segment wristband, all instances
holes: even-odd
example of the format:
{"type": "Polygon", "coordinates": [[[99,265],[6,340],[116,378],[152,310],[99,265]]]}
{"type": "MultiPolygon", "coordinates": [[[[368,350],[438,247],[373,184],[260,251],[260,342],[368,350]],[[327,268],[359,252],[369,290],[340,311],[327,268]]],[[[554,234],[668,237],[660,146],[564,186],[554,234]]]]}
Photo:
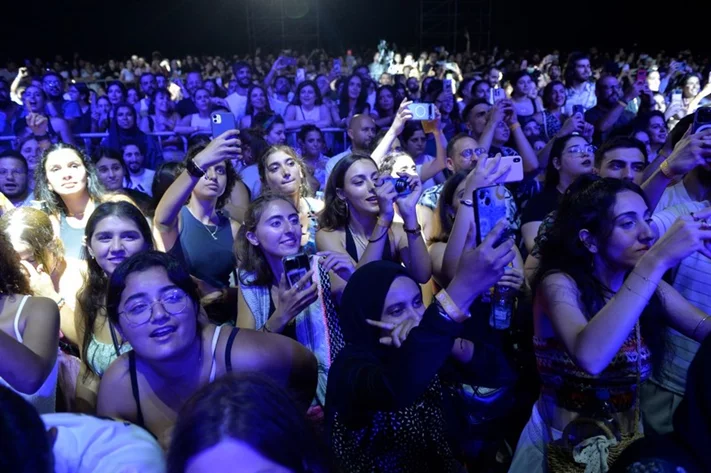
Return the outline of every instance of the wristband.
{"type": "Polygon", "coordinates": [[[521,128],[521,124],[519,122],[515,122],[515,123],[509,126],[510,131],[514,131],[520,128],[521,128]]]}
{"type": "Polygon", "coordinates": [[[669,179],[673,179],[674,178],[674,174],[671,170],[668,161],[668,159],[665,159],[660,165],[660,170],[663,175],[667,178],[669,179]]]}
{"type": "Polygon", "coordinates": [[[418,223],[416,227],[414,229],[410,229],[406,228],[403,226],[404,232],[408,234],[418,235],[421,233],[422,229],[421,225],[418,223]]]}
{"type": "Polygon", "coordinates": [[[191,176],[199,179],[205,175],[205,171],[201,168],[195,163],[194,159],[193,159],[186,161],[186,170],[191,176]]]}
{"type": "Polygon", "coordinates": [[[618,100],[618,102],[617,103],[624,108],[626,108],[628,105],[628,103],[622,100],[618,100]]]}
{"type": "Polygon", "coordinates": [[[462,322],[467,319],[470,318],[470,314],[462,312],[456,305],[448,294],[445,289],[442,289],[435,297],[448,317],[452,320],[456,322],[462,322]]]}

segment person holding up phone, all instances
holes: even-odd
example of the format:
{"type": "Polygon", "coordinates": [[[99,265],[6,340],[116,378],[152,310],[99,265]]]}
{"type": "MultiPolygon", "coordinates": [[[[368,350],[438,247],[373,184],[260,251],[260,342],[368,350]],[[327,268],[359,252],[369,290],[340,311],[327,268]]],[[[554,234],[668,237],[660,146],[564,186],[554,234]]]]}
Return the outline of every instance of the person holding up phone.
{"type": "MultiPolygon", "coordinates": [[[[376,163],[367,155],[352,154],[342,159],[335,167],[326,185],[324,210],[319,217],[319,230],[316,235],[316,243],[318,250],[349,256],[356,267],[360,267],[369,262],[383,259],[403,263],[419,283],[425,284],[431,277],[431,261],[422,234],[422,229],[417,219],[416,206],[422,193],[422,185],[419,177],[403,173],[399,176],[407,179],[408,195],[399,195],[390,179],[382,179],[376,163]],[[393,223],[395,202],[405,223],[393,223]]],[[[338,298],[347,280],[337,272],[331,278],[334,295],[338,298]]]]}
{"type": "Polygon", "coordinates": [[[230,219],[220,211],[229,197],[237,178],[228,160],[238,158],[241,152],[238,130],[228,130],[205,146],[200,145],[190,149],[185,162],[186,168],[169,187],[157,205],[154,218],[154,225],[165,250],[184,262],[191,274],[198,280],[203,296],[216,293],[223,293],[230,285],[230,277],[235,269],[236,263],[232,249],[239,225],[236,221],[230,219]]]}
{"type": "MultiPolygon", "coordinates": [[[[298,212],[293,203],[282,195],[266,192],[251,203],[245,216],[245,221],[238,234],[235,246],[236,257],[240,268],[238,277],[239,287],[237,326],[270,333],[278,333],[297,341],[313,352],[318,360],[319,379],[316,396],[320,405],[324,406],[328,371],[331,362],[329,325],[324,319],[326,309],[323,298],[319,298],[319,257],[310,258],[301,252],[302,227],[298,212]],[[297,263],[297,267],[290,267],[289,263],[297,263]]],[[[331,268],[347,279],[354,270],[354,266],[347,255],[329,254],[324,262],[325,275],[331,268]]]]}
{"type": "Polygon", "coordinates": [[[640,80],[631,84],[623,94],[620,83],[615,76],[605,76],[598,80],[595,88],[597,99],[596,106],[585,112],[585,121],[594,125],[595,131],[592,142],[599,145],[606,141],[611,132],[616,129],[626,126],[634,120],[636,114],[627,109],[628,105],[639,97],[642,98],[639,112],[650,111],[653,104],[651,94],[645,82],[640,80]]]}

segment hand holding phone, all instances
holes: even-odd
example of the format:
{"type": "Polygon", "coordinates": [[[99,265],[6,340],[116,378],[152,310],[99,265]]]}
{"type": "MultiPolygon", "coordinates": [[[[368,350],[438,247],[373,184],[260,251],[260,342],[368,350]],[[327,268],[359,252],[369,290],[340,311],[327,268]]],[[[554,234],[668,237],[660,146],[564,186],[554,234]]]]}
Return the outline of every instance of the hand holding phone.
{"type": "Polygon", "coordinates": [[[236,122],[234,115],[230,112],[219,111],[211,112],[211,123],[212,135],[213,139],[221,135],[229,130],[233,130],[237,129],[236,122]]]}

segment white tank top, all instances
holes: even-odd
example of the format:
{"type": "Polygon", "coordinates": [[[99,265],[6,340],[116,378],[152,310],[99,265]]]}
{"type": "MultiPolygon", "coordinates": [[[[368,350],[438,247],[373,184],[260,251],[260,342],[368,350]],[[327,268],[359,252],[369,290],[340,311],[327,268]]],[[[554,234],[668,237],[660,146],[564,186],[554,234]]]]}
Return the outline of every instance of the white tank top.
{"type": "MultiPolygon", "coordinates": [[[[16,392],[22,397],[36,408],[39,414],[55,413],[56,403],[56,391],[58,372],[58,361],[55,361],[55,365],[43,384],[37,392],[33,394],[27,394],[21,393],[16,390],[0,377],[0,384],[16,392]]],[[[25,295],[19,305],[14,320],[14,330],[17,340],[23,344],[23,339],[19,329],[19,321],[22,310],[27,300],[31,296],[25,295]]]]}
{"type": "Polygon", "coordinates": [[[305,110],[302,106],[298,106],[296,115],[297,119],[318,121],[320,118],[320,107],[316,106],[310,111],[305,110]],[[300,119],[299,117],[300,114],[300,119]]]}
{"type": "Polygon", "coordinates": [[[202,118],[196,113],[191,115],[191,121],[190,125],[193,127],[201,128],[205,128],[209,129],[211,126],[210,117],[202,118]]]}

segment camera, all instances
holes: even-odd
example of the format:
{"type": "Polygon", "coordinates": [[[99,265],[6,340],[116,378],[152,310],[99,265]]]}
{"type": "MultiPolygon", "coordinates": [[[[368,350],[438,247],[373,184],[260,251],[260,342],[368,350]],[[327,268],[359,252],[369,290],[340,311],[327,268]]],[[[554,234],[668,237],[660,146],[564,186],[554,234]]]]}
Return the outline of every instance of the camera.
{"type": "Polygon", "coordinates": [[[391,176],[389,179],[392,183],[395,190],[399,196],[404,196],[409,195],[412,191],[409,186],[407,178],[401,177],[396,178],[391,176]]]}

